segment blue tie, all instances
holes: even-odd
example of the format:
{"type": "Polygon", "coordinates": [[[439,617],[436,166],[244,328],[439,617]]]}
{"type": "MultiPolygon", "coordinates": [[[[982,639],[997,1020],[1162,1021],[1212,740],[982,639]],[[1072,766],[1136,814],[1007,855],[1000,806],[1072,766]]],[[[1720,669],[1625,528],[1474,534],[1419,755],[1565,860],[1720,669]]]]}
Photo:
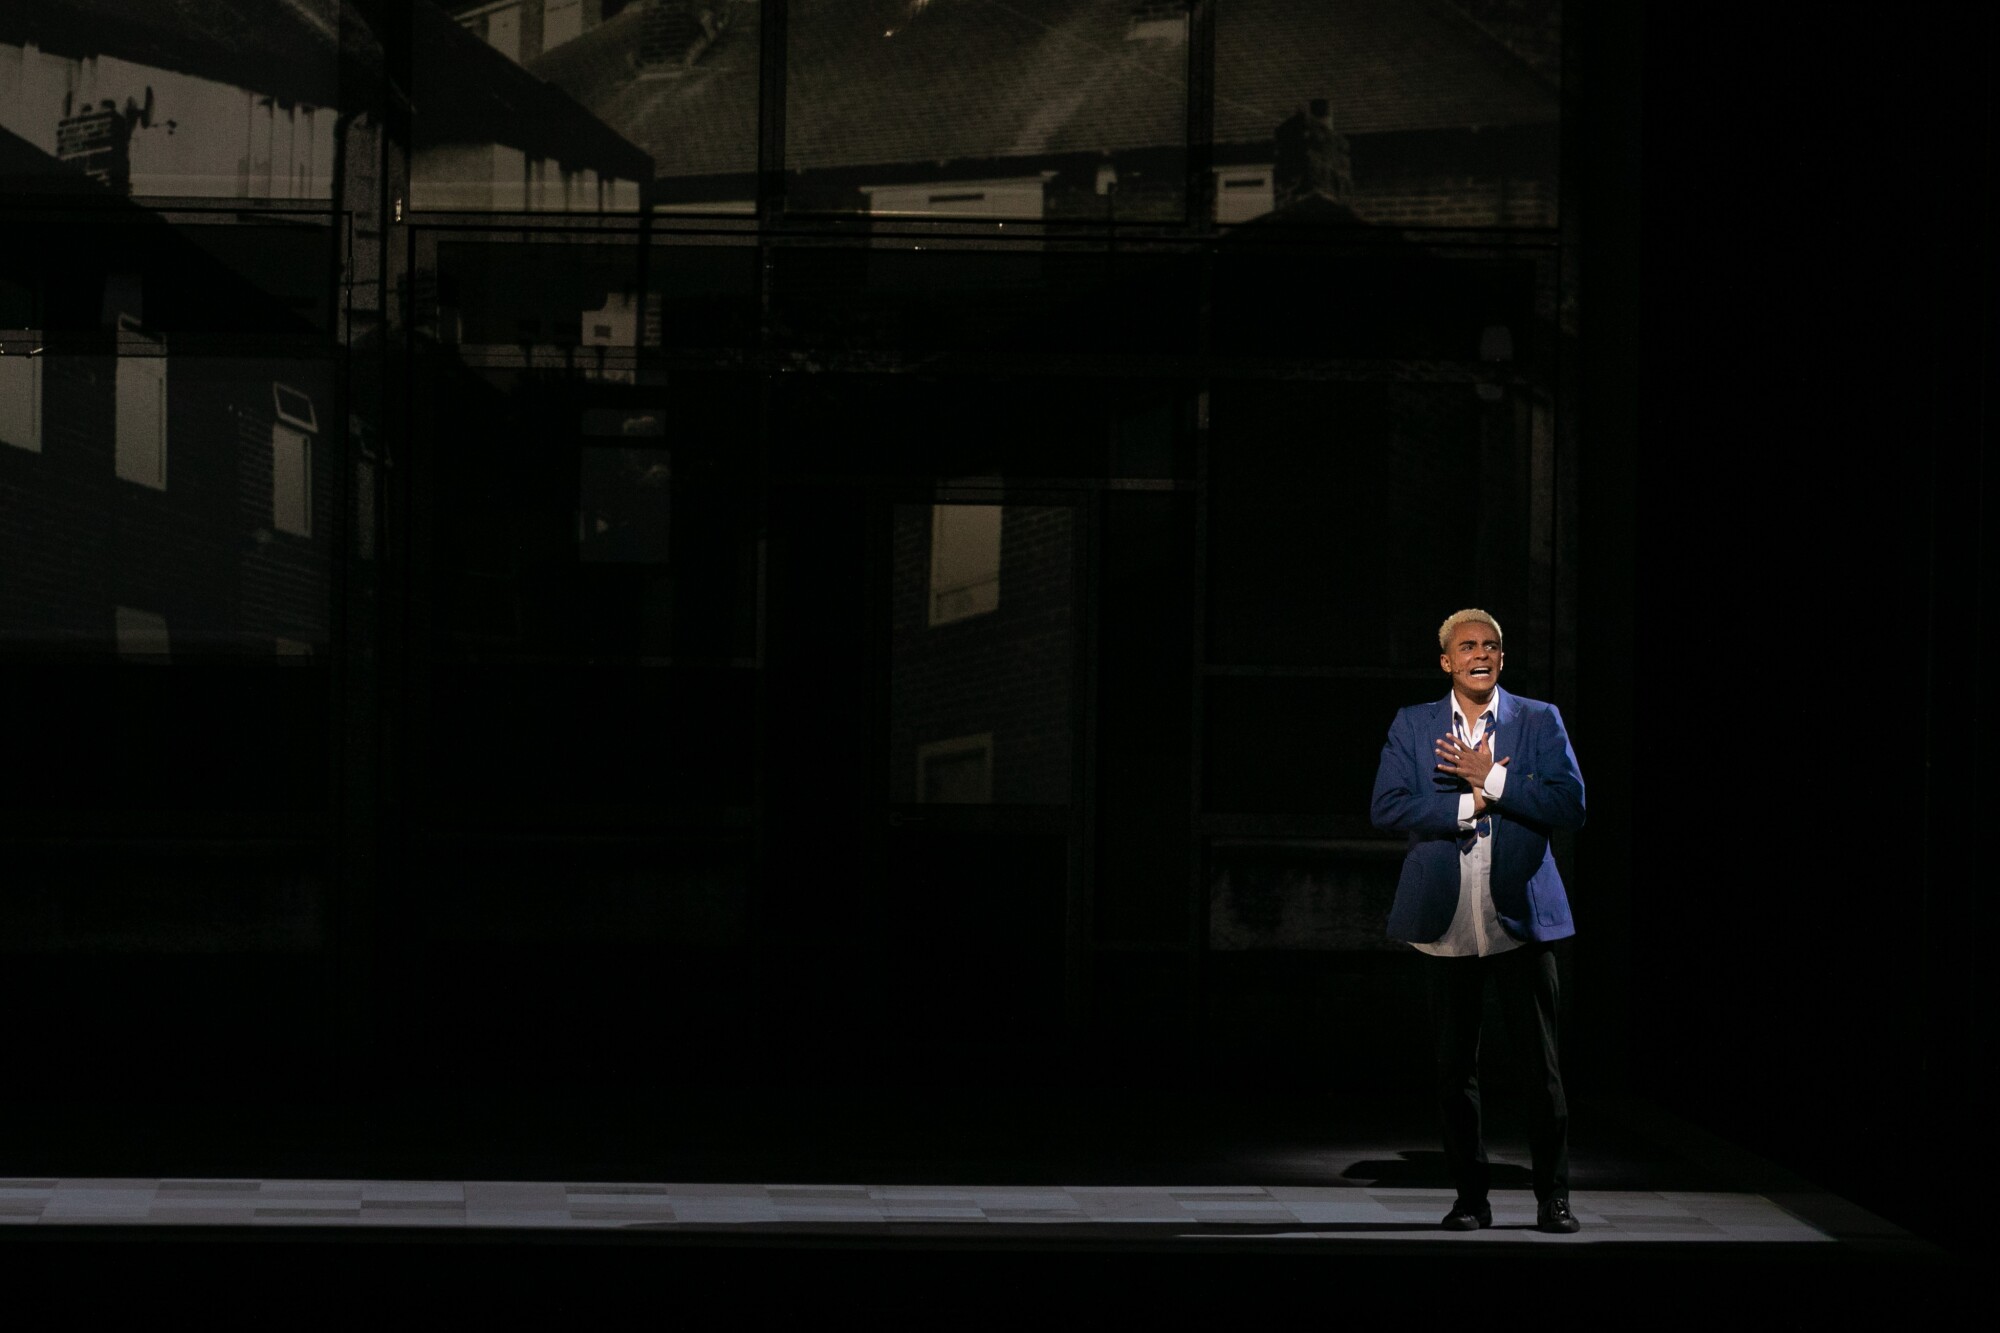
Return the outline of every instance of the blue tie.
{"type": "Polygon", "coordinates": [[[1477,818],[1473,829],[1462,833],[1459,839],[1458,848],[1461,854],[1469,854],[1476,845],[1477,839],[1489,837],[1491,833],[1491,817],[1481,813],[1477,818]]]}

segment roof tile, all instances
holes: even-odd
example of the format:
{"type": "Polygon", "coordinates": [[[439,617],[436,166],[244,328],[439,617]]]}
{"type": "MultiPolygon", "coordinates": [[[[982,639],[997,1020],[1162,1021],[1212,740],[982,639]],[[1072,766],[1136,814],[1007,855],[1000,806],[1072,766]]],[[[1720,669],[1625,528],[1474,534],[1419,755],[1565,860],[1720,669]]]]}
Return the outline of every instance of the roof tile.
{"type": "MultiPolygon", "coordinates": [[[[1133,0],[792,0],[786,165],[799,169],[1165,147],[1184,140],[1187,45],[1171,39],[1128,40],[1133,0]]],[[[1336,128],[1351,133],[1554,123],[1559,107],[1555,88],[1447,0],[1233,0],[1218,9],[1215,138],[1222,143],[1262,142],[1307,99],[1327,98],[1336,128]]],[[[530,62],[531,67],[653,155],[660,175],[728,174],[756,169],[759,10],[748,4],[694,67],[641,73],[635,63],[642,13],[638,5],[530,62]]]]}

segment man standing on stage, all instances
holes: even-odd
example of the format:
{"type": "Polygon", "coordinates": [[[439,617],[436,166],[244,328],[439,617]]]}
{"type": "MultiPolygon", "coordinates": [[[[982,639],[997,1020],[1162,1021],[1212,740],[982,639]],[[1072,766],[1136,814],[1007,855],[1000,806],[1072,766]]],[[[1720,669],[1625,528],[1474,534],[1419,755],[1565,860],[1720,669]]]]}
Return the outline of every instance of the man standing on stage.
{"type": "Polygon", "coordinates": [[[1445,1152],[1458,1195],[1442,1226],[1469,1231],[1492,1225],[1478,1077],[1481,1020],[1488,981],[1495,987],[1515,1059],[1532,1102],[1531,1141],[1538,1230],[1563,1234],[1579,1230],[1568,1200],[1567,1113],[1558,1050],[1559,985],[1552,943],[1575,933],[1565,891],[1548,843],[1552,829],[1578,829],[1585,817],[1584,783],[1557,708],[1510,694],[1497,685],[1504,662],[1502,631],[1488,612],[1468,608],[1449,616],[1439,630],[1440,664],[1452,683],[1444,700],[1400,709],[1382,750],[1370,810],[1375,828],[1408,834],[1408,845],[1387,931],[1424,954],[1434,1038],[1436,1081],[1445,1152]]]}

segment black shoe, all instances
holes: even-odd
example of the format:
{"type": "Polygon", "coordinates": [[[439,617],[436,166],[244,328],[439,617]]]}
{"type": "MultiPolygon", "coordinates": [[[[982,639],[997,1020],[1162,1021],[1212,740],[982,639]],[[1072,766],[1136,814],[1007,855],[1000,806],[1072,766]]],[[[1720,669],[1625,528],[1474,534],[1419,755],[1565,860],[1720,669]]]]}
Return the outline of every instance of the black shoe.
{"type": "Polygon", "coordinates": [[[1569,1201],[1566,1197],[1557,1196],[1539,1202],[1537,1229],[1543,1232],[1565,1234],[1579,1232],[1581,1224],[1571,1212],[1569,1201]]]}
{"type": "Polygon", "coordinates": [[[1461,1199],[1456,1201],[1440,1224],[1445,1230],[1468,1231],[1490,1227],[1492,1223],[1491,1207],[1484,1201],[1473,1203],[1461,1199]]]}

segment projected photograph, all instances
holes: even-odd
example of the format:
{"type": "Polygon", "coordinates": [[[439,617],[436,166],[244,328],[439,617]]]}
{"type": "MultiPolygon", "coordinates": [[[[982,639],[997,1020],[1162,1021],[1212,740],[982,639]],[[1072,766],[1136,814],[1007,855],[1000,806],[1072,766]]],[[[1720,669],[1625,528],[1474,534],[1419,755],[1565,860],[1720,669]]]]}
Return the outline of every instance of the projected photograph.
{"type": "MultiPolygon", "coordinates": [[[[1199,53],[1185,0],[797,0],[787,7],[781,117],[784,205],[790,212],[1170,224],[1188,220],[1190,133],[1208,134],[1212,221],[1228,226],[1275,214],[1289,221],[1434,226],[1553,226],[1561,81],[1559,0],[1231,0],[1213,10],[1211,106],[1191,104],[1189,72],[1199,53]]],[[[415,204],[438,209],[749,214],[756,208],[762,48],[769,35],[757,0],[422,0],[414,19],[415,204]]]]}

